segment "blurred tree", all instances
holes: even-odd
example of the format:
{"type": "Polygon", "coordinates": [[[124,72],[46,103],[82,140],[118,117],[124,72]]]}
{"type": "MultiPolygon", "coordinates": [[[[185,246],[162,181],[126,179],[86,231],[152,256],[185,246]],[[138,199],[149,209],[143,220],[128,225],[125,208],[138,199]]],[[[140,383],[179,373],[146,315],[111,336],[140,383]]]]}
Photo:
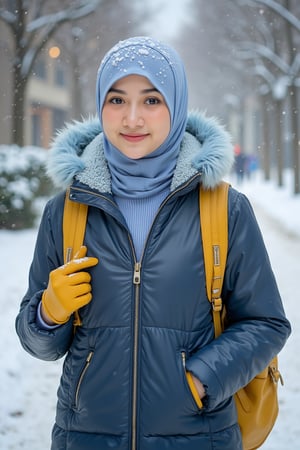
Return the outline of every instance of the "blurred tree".
{"type": "Polygon", "coordinates": [[[265,77],[274,105],[276,126],[276,141],[275,152],[277,160],[277,182],[279,186],[283,185],[285,134],[288,134],[292,157],[292,165],[294,173],[294,185],[293,190],[295,194],[300,193],[300,172],[299,155],[300,151],[299,144],[300,135],[299,128],[299,99],[300,67],[300,3],[295,0],[284,0],[280,1],[270,0],[239,0],[241,5],[247,4],[257,9],[266,17],[270,36],[269,45],[262,43],[252,48],[253,54],[250,60],[255,62],[256,71],[265,77]]]}
{"type": "Polygon", "coordinates": [[[249,135],[245,134],[243,116],[246,112],[245,102],[249,96],[260,99],[261,110],[256,113],[256,126],[260,142],[261,156],[266,178],[270,178],[270,165],[274,157],[276,161],[278,185],[282,184],[282,173],[284,162],[287,158],[284,154],[286,147],[286,128],[290,128],[293,146],[293,165],[295,173],[294,193],[299,192],[299,132],[298,101],[297,96],[299,88],[300,50],[299,44],[300,40],[300,2],[296,0],[225,0],[197,1],[193,1],[193,28],[186,34],[189,44],[187,57],[193,86],[198,86],[196,97],[198,104],[203,101],[207,108],[227,119],[230,111],[234,108],[239,122],[235,138],[249,139],[249,135]],[[272,159],[270,153],[270,143],[275,151],[272,159]]]}
{"type": "Polygon", "coordinates": [[[26,90],[27,84],[32,72],[33,65],[39,53],[45,45],[53,36],[59,27],[66,22],[73,22],[92,13],[98,7],[101,0],[78,0],[71,3],[62,1],[38,0],[10,0],[8,1],[2,0],[0,4],[0,19],[9,27],[14,44],[12,60],[13,92],[12,117],[13,122],[12,125],[11,142],[23,147],[24,127],[24,112],[26,90]]]}

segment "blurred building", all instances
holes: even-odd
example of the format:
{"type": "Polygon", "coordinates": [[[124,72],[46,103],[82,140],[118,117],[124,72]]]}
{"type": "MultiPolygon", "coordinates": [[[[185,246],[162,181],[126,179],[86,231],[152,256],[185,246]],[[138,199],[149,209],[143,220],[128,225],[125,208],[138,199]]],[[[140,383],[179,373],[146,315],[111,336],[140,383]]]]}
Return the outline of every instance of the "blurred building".
{"type": "MultiPolygon", "coordinates": [[[[24,145],[35,145],[47,148],[56,130],[62,128],[66,120],[71,116],[73,80],[71,71],[64,59],[60,57],[60,49],[52,40],[40,54],[34,65],[33,74],[29,80],[26,93],[24,121],[25,122],[24,133],[24,145]]],[[[1,69],[0,98],[0,144],[11,144],[12,110],[12,82],[11,67],[13,55],[12,47],[13,45],[9,31],[5,25],[1,22],[0,27],[0,65],[1,69]]]]}
{"type": "Polygon", "coordinates": [[[25,139],[27,143],[43,147],[47,147],[56,130],[62,128],[68,117],[71,105],[71,88],[72,84],[68,74],[68,68],[59,57],[60,49],[54,45],[48,47],[48,51],[38,57],[34,67],[34,74],[29,81],[27,93],[27,104],[26,109],[27,125],[25,129],[25,139]]]}

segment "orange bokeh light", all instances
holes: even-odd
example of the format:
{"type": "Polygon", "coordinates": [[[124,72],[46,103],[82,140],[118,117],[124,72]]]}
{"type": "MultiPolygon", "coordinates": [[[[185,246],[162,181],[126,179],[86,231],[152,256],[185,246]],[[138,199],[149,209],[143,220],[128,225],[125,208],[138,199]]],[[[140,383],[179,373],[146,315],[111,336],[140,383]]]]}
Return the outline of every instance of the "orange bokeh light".
{"type": "Polygon", "coordinates": [[[59,57],[61,52],[59,47],[55,46],[54,46],[50,48],[48,53],[51,58],[55,59],[59,57]]]}

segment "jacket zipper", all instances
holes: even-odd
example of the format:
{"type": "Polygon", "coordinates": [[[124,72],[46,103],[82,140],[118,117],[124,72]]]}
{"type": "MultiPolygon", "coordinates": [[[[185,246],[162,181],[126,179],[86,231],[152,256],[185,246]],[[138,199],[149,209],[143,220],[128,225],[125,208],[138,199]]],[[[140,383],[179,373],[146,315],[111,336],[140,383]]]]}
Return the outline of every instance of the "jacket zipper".
{"type": "Polygon", "coordinates": [[[133,380],[132,403],[132,450],[136,450],[137,423],[137,383],[138,351],[138,338],[139,318],[140,300],[139,296],[140,286],[140,278],[141,262],[135,262],[134,272],[133,279],[133,283],[135,286],[135,300],[134,319],[134,323],[133,364],[133,380]]]}
{"type": "Polygon", "coordinates": [[[86,359],[85,364],[79,378],[76,389],[75,396],[75,401],[74,405],[76,409],[78,405],[78,399],[80,390],[83,380],[91,362],[94,352],[92,351],[90,351],[86,359]]]}
{"type": "MultiPolygon", "coordinates": [[[[138,373],[137,369],[138,365],[138,346],[139,322],[140,300],[141,267],[141,262],[137,262],[135,258],[133,279],[133,283],[135,286],[134,329],[133,365],[133,377],[132,400],[132,433],[131,450],[137,450],[137,383],[138,373]]],[[[154,223],[161,210],[170,198],[190,184],[194,179],[198,178],[200,174],[198,173],[191,178],[191,179],[178,189],[177,189],[167,196],[160,206],[154,218],[146,238],[140,261],[142,261],[147,242],[154,223]]],[[[135,255],[134,246],[130,234],[129,235],[129,239],[134,256],[135,255]]],[[[184,367],[186,357],[185,352],[181,352],[184,367]]]]}

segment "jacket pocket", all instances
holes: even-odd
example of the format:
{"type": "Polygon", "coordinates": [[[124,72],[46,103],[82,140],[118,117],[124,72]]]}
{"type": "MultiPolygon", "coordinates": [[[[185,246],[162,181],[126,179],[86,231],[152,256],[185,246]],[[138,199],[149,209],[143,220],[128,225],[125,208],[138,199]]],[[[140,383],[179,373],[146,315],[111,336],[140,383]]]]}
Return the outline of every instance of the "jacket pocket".
{"type": "Polygon", "coordinates": [[[86,359],[83,367],[80,373],[80,375],[77,382],[74,396],[73,407],[74,409],[78,409],[78,405],[80,392],[83,381],[86,375],[93,357],[94,353],[94,351],[90,351],[86,359]]]}
{"type": "Polygon", "coordinates": [[[186,359],[186,353],[185,351],[181,351],[182,366],[183,368],[184,376],[188,390],[192,397],[194,401],[194,402],[199,410],[203,408],[203,404],[193,380],[191,373],[186,370],[186,365],[185,367],[186,359]]]}

